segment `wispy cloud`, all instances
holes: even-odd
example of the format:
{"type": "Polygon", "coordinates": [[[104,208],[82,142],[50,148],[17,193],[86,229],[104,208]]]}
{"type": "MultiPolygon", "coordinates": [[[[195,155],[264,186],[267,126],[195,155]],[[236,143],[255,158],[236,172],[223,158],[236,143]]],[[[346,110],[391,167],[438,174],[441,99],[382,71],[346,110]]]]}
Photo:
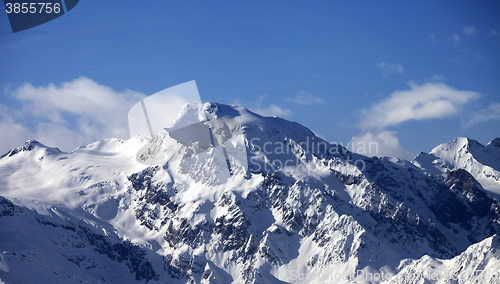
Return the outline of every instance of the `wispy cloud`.
{"type": "Polygon", "coordinates": [[[60,85],[50,84],[46,86],[36,87],[31,84],[27,83],[13,91],[7,93],[20,103],[21,107],[17,109],[8,108],[2,105],[2,114],[0,118],[0,131],[10,134],[8,138],[4,136],[0,141],[0,149],[5,150],[22,144],[25,140],[36,139],[45,144],[59,147],[63,150],[71,150],[79,146],[88,144],[107,137],[129,138],[127,115],[129,108],[146,96],[141,93],[129,90],[118,92],[107,86],[101,85],[90,79],[82,77],[69,82],[65,82],[60,85]]]}
{"type": "Polygon", "coordinates": [[[282,108],[276,105],[272,104],[268,106],[263,108],[253,109],[252,110],[257,113],[263,116],[274,116],[283,117],[291,115],[292,112],[288,109],[282,108]]]}
{"type": "Polygon", "coordinates": [[[410,158],[410,154],[401,147],[395,131],[386,130],[388,127],[398,125],[404,122],[414,120],[421,120],[438,119],[452,116],[458,114],[462,107],[471,101],[481,96],[475,92],[458,90],[443,83],[435,82],[418,85],[409,82],[410,90],[398,91],[393,93],[388,97],[372,105],[370,108],[361,110],[360,120],[357,126],[361,129],[361,133],[352,138],[351,143],[363,143],[367,144],[370,142],[377,144],[377,153],[359,153],[364,154],[382,156],[394,156],[402,158],[410,158]]]}
{"type": "Polygon", "coordinates": [[[490,37],[500,37],[500,33],[493,29],[487,33],[487,36],[490,37]]]}
{"type": "Polygon", "coordinates": [[[363,129],[383,128],[399,124],[406,121],[413,120],[420,120],[440,118],[446,117],[458,113],[462,106],[480,96],[478,93],[469,91],[461,91],[442,83],[428,83],[421,85],[410,83],[410,89],[408,90],[394,92],[391,96],[373,105],[368,109],[362,110],[362,118],[359,125],[363,129]]]}
{"type": "Polygon", "coordinates": [[[432,81],[442,82],[447,80],[446,79],[445,77],[440,75],[434,75],[436,74],[432,75],[432,81]]]}
{"type": "Polygon", "coordinates": [[[376,63],[376,66],[380,67],[382,69],[383,75],[383,76],[387,76],[394,73],[403,73],[403,67],[401,64],[397,63],[392,64],[384,62],[379,62],[381,63],[376,63]]]}
{"type": "Polygon", "coordinates": [[[437,43],[435,44],[439,43],[439,41],[436,36],[437,35],[430,34],[432,35],[429,35],[430,41],[433,43],[437,43]]]}
{"type": "Polygon", "coordinates": [[[475,26],[466,27],[468,26],[466,26],[463,30],[463,31],[465,34],[470,36],[475,34],[476,33],[476,29],[475,26]]]}
{"type": "Polygon", "coordinates": [[[453,43],[454,45],[458,45],[460,42],[460,38],[458,34],[454,33],[450,35],[449,38],[453,43]]]}
{"type": "Polygon", "coordinates": [[[307,105],[320,104],[324,101],[320,98],[315,96],[308,92],[300,90],[294,98],[290,97],[286,100],[297,104],[303,105],[307,105]]]}
{"type": "Polygon", "coordinates": [[[473,113],[470,118],[464,125],[466,127],[470,127],[474,125],[479,123],[484,122],[491,120],[499,120],[500,118],[500,103],[496,102],[492,102],[488,107],[473,113]]]}
{"type": "Polygon", "coordinates": [[[282,108],[274,104],[267,105],[267,106],[264,104],[266,96],[267,95],[262,95],[255,101],[251,103],[249,109],[256,113],[257,113],[263,116],[276,116],[283,117],[288,116],[292,114],[292,111],[288,109],[284,108],[282,108]]]}

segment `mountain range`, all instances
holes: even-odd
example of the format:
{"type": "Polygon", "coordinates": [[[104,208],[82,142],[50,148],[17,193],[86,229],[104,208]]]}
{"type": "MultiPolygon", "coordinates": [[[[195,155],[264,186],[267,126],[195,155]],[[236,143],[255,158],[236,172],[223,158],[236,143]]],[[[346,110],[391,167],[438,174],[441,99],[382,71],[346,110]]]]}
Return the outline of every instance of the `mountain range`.
{"type": "Polygon", "coordinates": [[[262,117],[240,106],[207,103],[186,105],[179,113],[175,123],[182,125],[200,118],[237,120],[242,134],[227,142],[247,154],[245,163],[238,163],[213,147],[204,148],[203,153],[181,157],[176,163],[150,164],[141,163],[137,153],[155,141],[160,141],[162,147],[168,147],[169,132],[160,132],[157,138],[135,136],[128,140],[109,138],[66,153],[33,140],[0,156],[0,283],[372,283],[500,283],[500,242],[497,235],[500,231],[500,137],[485,145],[468,138],[458,138],[438,146],[429,153],[421,153],[411,161],[387,157],[368,157],[351,152],[340,145],[328,143],[300,124],[275,117],[262,117]],[[230,175],[221,177],[221,161],[218,157],[226,157],[230,175]]]}

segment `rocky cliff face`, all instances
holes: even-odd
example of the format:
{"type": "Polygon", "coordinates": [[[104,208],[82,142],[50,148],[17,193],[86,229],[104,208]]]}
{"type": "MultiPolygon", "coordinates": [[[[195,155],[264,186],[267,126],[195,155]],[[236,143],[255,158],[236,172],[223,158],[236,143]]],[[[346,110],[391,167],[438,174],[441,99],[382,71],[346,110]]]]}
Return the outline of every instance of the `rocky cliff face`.
{"type": "Polygon", "coordinates": [[[412,161],[416,166],[429,173],[433,174],[446,176],[447,171],[461,169],[465,170],[471,174],[477,181],[481,183],[482,187],[487,190],[490,195],[498,200],[500,197],[500,147],[498,146],[500,138],[496,138],[491,141],[485,146],[474,140],[469,138],[457,138],[452,141],[440,145],[435,148],[429,153],[421,153],[412,161]]]}
{"type": "Polygon", "coordinates": [[[371,282],[380,283],[395,275],[403,279],[414,259],[429,257],[443,259],[456,257],[470,246],[500,232],[500,212],[498,203],[466,169],[447,167],[447,172],[438,171],[431,173],[421,163],[357,155],[340,146],[326,143],[303,126],[277,118],[260,117],[241,107],[207,104],[200,108],[180,113],[206,112],[207,117],[236,119],[241,125],[242,135],[233,145],[245,145],[249,169],[236,171],[225,181],[203,176],[217,170],[216,148],[206,150],[202,157],[196,156],[188,169],[181,164],[143,165],[135,160],[136,152],[151,141],[137,136],[127,141],[106,139],[65,154],[33,141],[4,155],[0,160],[0,208],[0,250],[4,252],[0,262],[0,279],[7,283],[29,282],[38,279],[55,283],[211,283],[330,283],[341,278],[348,282],[365,281],[368,275],[379,275],[371,282]],[[34,271],[33,275],[25,275],[26,270],[34,271]]]}

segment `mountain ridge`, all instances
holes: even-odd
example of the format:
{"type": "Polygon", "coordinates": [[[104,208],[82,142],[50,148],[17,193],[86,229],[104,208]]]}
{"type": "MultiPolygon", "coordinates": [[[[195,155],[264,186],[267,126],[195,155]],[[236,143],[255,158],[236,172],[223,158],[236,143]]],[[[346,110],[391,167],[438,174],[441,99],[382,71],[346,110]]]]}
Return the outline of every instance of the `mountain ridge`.
{"type": "Polygon", "coordinates": [[[464,169],[471,173],[482,185],[494,197],[498,200],[500,196],[500,150],[499,146],[500,138],[494,138],[485,146],[473,139],[463,137],[459,137],[449,142],[441,144],[436,147],[429,153],[422,153],[413,159],[412,163],[424,170],[432,174],[439,175],[439,174],[446,175],[446,170],[464,169]]]}
{"type": "MultiPolygon", "coordinates": [[[[500,232],[500,213],[497,200],[490,197],[473,175],[462,169],[450,169],[446,177],[441,170],[434,176],[412,162],[389,158],[367,157],[353,153],[340,146],[327,143],[306,128],[278,118],[261,117],[241,107],[209,103],[201,106],[185,106],[177,122],[197,120],[201,111],[208,118],[228,117],[239,121],[243,135],[235,143],[245,145],[249,163],[247,171],[232,175],[225,183],[207,176],[214,170],[215,150],[211,149],[188,167],[175,167],[170,164],[152,166],[137,163],[135,152],[152,140],[144,137],[135,137],[128,140],[105,139],[66,153],[30,141],[26,150],[0,157],[0,194],[6,214],[0,217],[0,227],[4,231],[13,224],[30,224],[46,233],[31,248],[19,245],[17,249],[0,244],[0,251],[7,252],[0,263],[13,269],[0,269],[0,280],[16,282],[10,276],[20,269],[30,269],[41,243],[50,248],[62,267],[69,266],[73,274],[61,275],[61,270],[41,272],[53,283],[75,283],[84,277],[88,282],[129,283],[167,281],[171,283],[329,283],[338,275],[351,277],[350,282],[362,282],[368,273],[391,275],[402,273],[404,266],[426,255],[436,258],[452,258],[465,251],[468,247],[500,232]],[[136,251],[140,259],[130,258],[130,251],[136,251]],[[22,253],[29,262],[13,256],[22,253]]],[[[8,233],[16,236],[16,230],[9,229],[8,233]]]]}

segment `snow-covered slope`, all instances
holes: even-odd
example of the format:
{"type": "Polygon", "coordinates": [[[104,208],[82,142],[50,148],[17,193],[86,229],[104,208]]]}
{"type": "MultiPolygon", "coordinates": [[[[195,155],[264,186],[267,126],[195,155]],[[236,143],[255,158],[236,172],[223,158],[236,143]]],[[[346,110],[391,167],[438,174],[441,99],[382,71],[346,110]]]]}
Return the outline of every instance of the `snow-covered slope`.
{"type": "Polygon", "coordinates": [[[428,172],[434,174],[446,174],[447,170],[464,169],[473,175],[475,179],[479,181],[484,188],[492,193],[495,198],[499,199],[500,195],[500,138],[496,138],[491,141],[485,146],[474,140],[469,138],[457,138],[450,142],[441,144],[432,150],[429,154],[423,153],[419,154],[412,162],[419,167],[428,172]]]}
{"type": "Polygon", "coordinates": [[[466,251],[451,259],[447,260],[438,259],[427,256],[425,256],[409,265],[405,266],[399,273],[389,280],[383,283],[390,284],[431,283],[441,284],[484,283],[500,283],[500,239],[497,234],[471,246],[466,251]]]}
{"type": "MultiPolygon", "coordinates": [[[[430,174],[406,160],[370,158],[355,154],[338,145],[328,144],[301,125],[278,118],[259,116],[241,107],[208,103],[204,105],[186,105],[179,113],[176,124],[195,123],[205,118],[236,119],[241,126],[241,136],[229,142],[236,148],[244,145],[248,167],[241,167],[223,180],[217,172],[221,166],[217,148],[207,148],[201,154],[159,165],[147,165],[136,161],[137,152],[156,143],[147,138],[135,137],[128,140],[106,139],[67,153],[32,140],[0,157],[0,224],[0,279],[7,283],[33,283],[40,279],[48,283],[330,283],[367,283],[366,278],[369,274],[385,275],[370,282],[378,283],[425,255],[441,259],[455,257],[473,244],[500,232],[500,206],[467,171],[460,169],[450,171],[444,176],[430,174]]],[[[158,143],[170,143],[166,138],[158,143]]],[[[170,135],[164,132],[159,137],[170,135]]]]}

